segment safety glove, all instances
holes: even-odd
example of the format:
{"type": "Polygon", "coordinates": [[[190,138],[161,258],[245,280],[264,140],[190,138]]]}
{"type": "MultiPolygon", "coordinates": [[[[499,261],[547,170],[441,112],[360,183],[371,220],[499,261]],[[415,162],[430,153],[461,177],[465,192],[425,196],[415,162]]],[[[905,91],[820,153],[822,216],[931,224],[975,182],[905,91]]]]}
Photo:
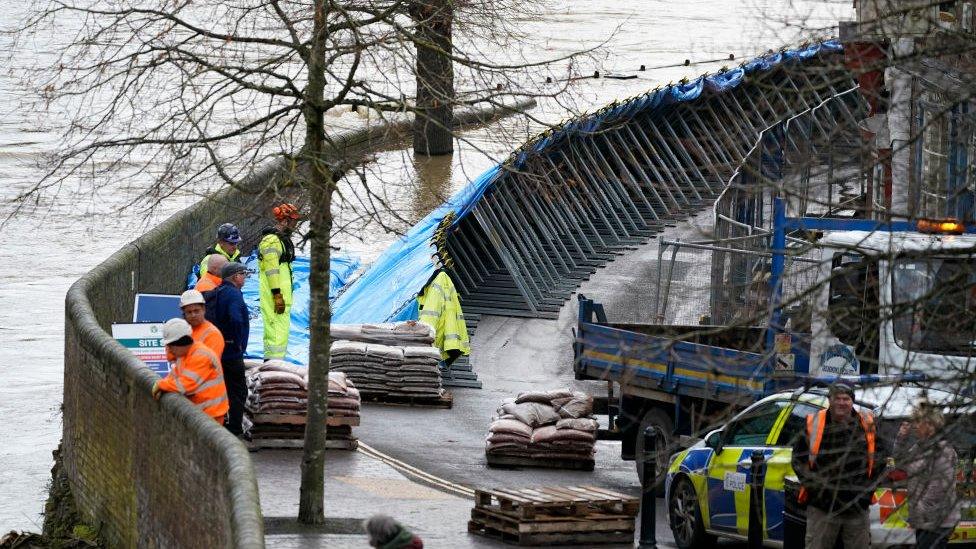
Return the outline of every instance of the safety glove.
{"type": "Polygon", "coordinates": [[[285,311],[285,302],[282,294],[278,293],[273,294],[273,299],[275,307],[274,310],[276,314],[283,314],[285,311]]]}

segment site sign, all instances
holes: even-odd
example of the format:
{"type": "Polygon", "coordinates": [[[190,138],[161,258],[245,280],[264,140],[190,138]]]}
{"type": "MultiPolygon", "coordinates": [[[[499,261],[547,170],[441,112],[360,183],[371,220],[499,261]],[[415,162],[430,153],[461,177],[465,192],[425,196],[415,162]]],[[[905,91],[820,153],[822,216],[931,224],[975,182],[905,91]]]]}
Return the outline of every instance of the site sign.
{"type": "Polygon", "coordinates": [[[135,356],[141,360],[153,371],[162,377],[166,376],[169,371],[169,364],[166,359],[166,351],[162,341],[163,323],[136,323],[112,324],[112,335],[117,341],[132,352],[135,356]]]}

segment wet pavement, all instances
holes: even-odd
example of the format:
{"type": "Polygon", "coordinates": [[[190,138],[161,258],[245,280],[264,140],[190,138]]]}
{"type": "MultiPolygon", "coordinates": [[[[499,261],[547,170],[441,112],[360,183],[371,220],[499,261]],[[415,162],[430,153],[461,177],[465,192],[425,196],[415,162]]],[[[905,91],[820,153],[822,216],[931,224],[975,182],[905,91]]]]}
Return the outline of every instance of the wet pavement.
{"type": "MultiPolygon", "coordinates": [[[[422,538],[427,548],[477,548],[506,546],[499,541],[467,533],[467,523],[474,500],[444,492],[411,480],[386,463],[357,451],[331,451],[327,452],[326,509],[327,522],[319,528],[300,527],[296,522],[300,476],[301,450],[262,450],[252,455],[258,473],[260,494],[265,517],[266,543],[269,548],[303,548],[307,547],[356,548],[368,547],[367,538],[362,532],[361,522],[373,514],[382,513],[394,517],[422,538]]],[[[659,499],[657,508],[659,547],[670,547],[670,532],[666,530],[663,500],[659,499]]],[[[600,546],[612,549],[632,546],[619,544],[600,546]]]]}

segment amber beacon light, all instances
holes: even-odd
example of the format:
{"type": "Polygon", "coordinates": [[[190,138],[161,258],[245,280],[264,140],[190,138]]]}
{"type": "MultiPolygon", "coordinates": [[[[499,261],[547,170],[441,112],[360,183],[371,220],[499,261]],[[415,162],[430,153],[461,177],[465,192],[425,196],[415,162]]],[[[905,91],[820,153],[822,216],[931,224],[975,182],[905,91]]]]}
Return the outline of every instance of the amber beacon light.
{"type": "Polygon", "coordinates": [[[917,228],[919,232],[947,234],[961,234],[965,232],[965,225],[959,221],[950,219],[944,220],[930,220],[924,219],[917,222],[917,228]]]}

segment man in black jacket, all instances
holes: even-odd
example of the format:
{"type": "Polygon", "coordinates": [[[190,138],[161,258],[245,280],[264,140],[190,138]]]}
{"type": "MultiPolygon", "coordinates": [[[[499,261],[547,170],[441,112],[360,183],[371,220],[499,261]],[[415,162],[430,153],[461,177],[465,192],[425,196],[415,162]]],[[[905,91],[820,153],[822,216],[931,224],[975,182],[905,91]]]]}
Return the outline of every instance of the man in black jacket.
{"type": "Polygon", "coordinates": [[[230,262],[222,268],[221,275],[223,280],[222,284],[213,290],[204,293],[206,304],[205,317],[219,329],[225,340],[225,345],[221,360],[224,372],[224,378],[230,405],[226,426],[229,431],[236,435],[243,434],[242,422],[247,391],[243,358],[248,343],[249,325],[249,314],[241,290],[248,273],[246,267],[240,263],[230,262]]]}
{"type": "Polygon", "coordinates": [[[844,383],[835,383],[829,390],[829,408],[807,416],[807,426],[804,436],[799,437],[793,447],[792,465],[802,485],[800,500],[807,505],[806,548],[833,549],[839,536],[846,548],[870,547],[869,508],[879,466],[875,462],[877,442],[873,415],[868,411],[854,411],[854,390],[844,383]]]}

